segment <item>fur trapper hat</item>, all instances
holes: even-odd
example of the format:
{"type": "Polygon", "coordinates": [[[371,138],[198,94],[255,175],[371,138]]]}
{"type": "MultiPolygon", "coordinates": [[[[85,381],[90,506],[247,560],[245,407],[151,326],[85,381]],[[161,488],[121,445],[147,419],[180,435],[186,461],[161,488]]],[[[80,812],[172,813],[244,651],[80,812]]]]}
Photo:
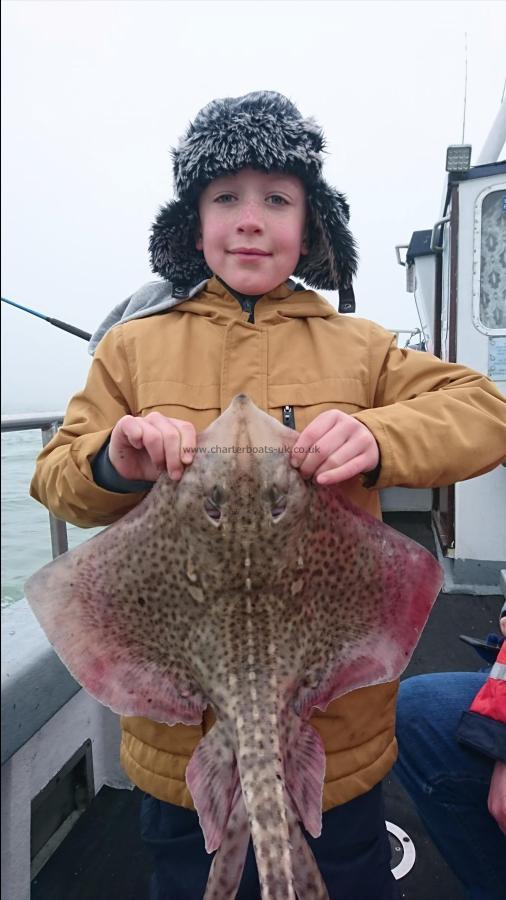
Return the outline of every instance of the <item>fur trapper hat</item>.
{"type": "Polygon", "coordinates": [[[149,245],[152,270],[174,285],[191,285],[212,276],[203,254],[195,246],[198,223],[198,197],[203,188],[217,177],[247,168],[265,171],[281,171],[298,176],[305,185],[309,210],[308,233],[308,254],[300,258],[294,274],[315,289],[344,290],[349,289],[357,266],[356,244],[348,227],[349,209],[345,196],[329,185],[322,178],[324,139],[322,131],[312,118],[303,118],[293,103],[277,92],[259,91],[240,97],[213,100],[200,111],[172,153],[176,199],[162,207],[153,226],[149,245]]]}

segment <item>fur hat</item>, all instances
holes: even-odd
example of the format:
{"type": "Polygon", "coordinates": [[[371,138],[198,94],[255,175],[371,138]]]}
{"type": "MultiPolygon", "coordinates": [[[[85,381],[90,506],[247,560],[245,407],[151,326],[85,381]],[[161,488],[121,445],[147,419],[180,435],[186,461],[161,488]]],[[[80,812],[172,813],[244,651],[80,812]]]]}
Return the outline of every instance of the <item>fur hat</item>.
{"type": "Polygon", "coordinates": [[[202,109],[172,152],[175,188],[178,197],[161,208],[152,229],[149,246],[153,271],[175,285],[190,285],[212,276],[202,252],[195,248],[195,237],[198,227],[198,197],[203,188],[217,177],[247,168],[265,171],[281,171],[299,176],[305,185],[309,210],[308,233],[308,254],[300,258],[294,274],[313,288],[347,291],[357,267],[356,245],[348,227],[349,209],[345,196],[327,184],[322,177],[324,138],[322,131],[312,118],[304,119],[293,103],[277,92],[259,91],[241,97],[214,100],[202,109]]]}

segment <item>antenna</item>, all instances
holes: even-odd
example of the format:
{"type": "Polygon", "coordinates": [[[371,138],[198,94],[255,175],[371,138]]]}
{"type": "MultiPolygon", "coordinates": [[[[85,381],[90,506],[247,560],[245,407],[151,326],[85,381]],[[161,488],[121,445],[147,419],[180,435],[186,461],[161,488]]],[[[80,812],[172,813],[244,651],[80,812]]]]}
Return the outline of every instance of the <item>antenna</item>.
{"type": "Polygon", "coordinates": [[[461,143],[464,144],[465,142],[465,120],[466,114],[467,92],[468,61],[467,31],[465,33],[465,71],[464,94],[463,116],[462,133],[462,138],[461,143]]]}

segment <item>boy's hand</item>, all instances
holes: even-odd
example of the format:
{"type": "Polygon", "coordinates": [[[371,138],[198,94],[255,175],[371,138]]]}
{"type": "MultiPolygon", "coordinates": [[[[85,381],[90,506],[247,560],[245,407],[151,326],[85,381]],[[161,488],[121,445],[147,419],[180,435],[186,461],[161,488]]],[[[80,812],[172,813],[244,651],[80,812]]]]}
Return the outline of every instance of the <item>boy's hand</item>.
{"type": "Polygon", "coordinates": [[[181,478],[185,465],[189,465],[193,460],[196,447],[196,429],[190,422],[173,418],[168,418],[157,412],[153,412],[144,417],[124,416],[116,424],[112,432],[109,447],[109,459],[118,473],[126,479],[156,481],[162,472],[167,471],[171,479],[177,480],[181,478]]]}
{"type": "Polygon", "coordinates": [[[366,426],[351,416],[339,410],[330,410],[319,415],[302,431],[292,450],[291,463],[298,468],[304,478],[314,478],[318,484],[326,485],[335,484],[349,479],[360,473],[372,471],[378,465],[380,457],[378,445],[373,435],[366,426]]]}

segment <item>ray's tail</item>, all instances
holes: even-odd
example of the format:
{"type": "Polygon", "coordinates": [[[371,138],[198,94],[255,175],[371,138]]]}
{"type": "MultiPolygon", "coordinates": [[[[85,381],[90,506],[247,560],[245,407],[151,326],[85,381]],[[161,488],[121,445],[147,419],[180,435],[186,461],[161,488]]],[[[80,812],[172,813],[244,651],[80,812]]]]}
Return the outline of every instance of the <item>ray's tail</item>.
{"type": "Polygon", "coordinates": [[[296,900],[290,840],[290,832],[284,793],[284,775],[276,714],[264,715],[262,723],[258,722],[252,733],[241,733],[241,719],[237,724],[239,742],[237,760],[244,802],[248,815],[261,889],[262,900],[296,900]]]}
{"type": "Polygon", "coordinates": [[[243,722],[240,718],[237,723],[238,748],[237,759],[243,797],[249,821],[261,889],[262,900],[328,900],[328,894],[310,848],[304,838],[286,788],[279,723],[276,711],[273,706],[256,722],[252,732],[250,723],[247,732],[243,732],[243,722]]]}

